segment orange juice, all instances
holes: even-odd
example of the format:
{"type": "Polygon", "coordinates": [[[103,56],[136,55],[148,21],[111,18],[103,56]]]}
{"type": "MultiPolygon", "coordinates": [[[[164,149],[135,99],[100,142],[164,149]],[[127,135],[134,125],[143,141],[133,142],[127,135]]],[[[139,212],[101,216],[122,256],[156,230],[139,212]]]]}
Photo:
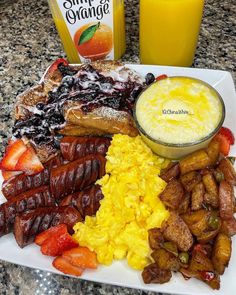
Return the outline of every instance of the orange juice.
{"type": "Polygon", "coordinates": [[[195,54],[204,5],[204,0],[140,0],[140,57],[141,63],[148,64],[153,64],[177,66],[191,66],[195,54]]]}
{"type": "Polygon", "coordinates": [[[63,44],[68,59],[70,63],[77,63],[87,61],[92,61],[100,59],[118,59],[125,53],[125,28],[124,5],[124,0],[48,0],[55,24],[63,44]]]}

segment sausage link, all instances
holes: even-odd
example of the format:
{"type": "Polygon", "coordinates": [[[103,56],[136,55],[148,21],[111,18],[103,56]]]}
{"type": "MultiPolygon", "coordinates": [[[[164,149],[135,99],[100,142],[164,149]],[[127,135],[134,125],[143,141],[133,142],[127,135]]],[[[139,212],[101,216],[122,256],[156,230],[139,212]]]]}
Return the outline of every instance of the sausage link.
{"type": "Polygon", "coordinates": [[[16,241],[21,248],[33,242],[37,234],[53,226],[60,224],[66,224],[68,227],[68,229],[71,233],[73,227],[76,222],[82,221],[82,218],[79,212],[74,208],[69,206],[59,207],[54,206],[50,207],[39,208],[17,215],[15,219],[14,228],[14,233],[16,241]]]}
{"type": "Polygon", "coordinates": [[[69,161],[73,161],[79,158],[81,158],[89,154],[93,154],[98,153],[104,156],[105,156],[110,144],[111,140],[110,138],[102,137],[79,137],[67,136],[69,137],[65,137],[61,140],[60,145],[61,152],[64,158],[65,159],[69,161]]]}
{"type": "Polygon", "coordinates": [[[8,199],[11,197],[16,196],[20,194],[29,190],[49,184],[49,182],[50,172],[52,168],[61,165],[63,160],[61,156],[59,155],[54,157],[48,161],[44,164],[44,170],[34,175],[27,175],[23,173],[3,182],[2,191],[4,196],[8,199]]]}
{"type": "Polygon", "coordinates": [[[51,170],[50,179],[50,188],[52,193],[56,200],[60,199],[77,191],[79,191],[92,184],[98,179],[102,177],[105,173],[105,164],[106,160],[103,156],[98,154],[88,155],[82,158],[77,160],[53,169],[51,170]]]}
{"type": "Polygon", "coordinates": [[[10,198],[8,201],[0,206],[0,236],[8,233],[12,230],[16,215],[23,212],[40,207],[47,207],[55,205],[55,201],[51,194],[48,186],[42,186],[42,187],[31,190],[21,194],[15,197],[10,198]]]}
{"type": "Polygon", "coordinates": [[[60,206],[71,205],[75,207],[80,213],[84,219],[86,215],[91,216],[95,215],[98,210],[100,206],[100,200],[104,197],[102,193],[101,187],[98,185],[92,185],[92,186],[82,191],[77,192],[64,198],[60,203],[60,206]]]}

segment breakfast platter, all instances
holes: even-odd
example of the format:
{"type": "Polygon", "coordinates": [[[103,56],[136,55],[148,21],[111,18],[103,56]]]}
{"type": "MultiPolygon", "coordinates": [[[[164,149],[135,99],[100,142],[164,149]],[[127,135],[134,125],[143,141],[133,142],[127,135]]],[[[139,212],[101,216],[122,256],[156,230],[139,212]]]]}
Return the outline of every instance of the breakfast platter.
{"type": "MultiPolygon", "coordinates": [[[[61,59],[47,69],[39,84],[18,97],[15,109],[15,124],[13,128],[14,139],[10,140],[1,164],[3,176],[0,175],[0,204],[14,203],[14,207],[11,212],[2,205],[0,212],[0,259],[13,263],[55,273],[76,276],[80,279],[151,291],[180,294],[203,295],[212,294],[212,288],[217,289],[216,294],[234,294],[236,290],[236,283],[234,279],[234,266],[236,262],[236,238],[231,234],[221,233],[226,213],[211,195],[220,198],[220,205],[222,196],[205,194],[200,204],[190,206],[195,213],[201,211],[202,220],[207,215],[207,222],[211,219],[211,236],[205,236],[208,232],[198,233],[191,223],[190,208],[181,209],[181,221],[176,211],[180,205],[167,196],[167,189],[173,181],[178,182],[177,186],[181,186],[181,198],[189,199],[190,191],[193,200],[194,185],[183,177],[189,173],[195,174],[191,180],[196,187],[202,180],[208,193],[209,178],[215,188],[229,196],[224,192],[231,190],[231,181],[235,181],[233,167],[226,156],[236,156],[236,145],[231,142],[230,151],[220,150],[216,156],[211,156],[220,145],[218,141],[211,140],[218,133],[222,125],[236,135],[236,96],[234,84],[230,73],[218,70],[198,69],[162,66],[125,64],[102,65],[98,63],[93,68],[77,65],[68,65],[61,59]],[[169,149],[164,149],[160,157],[151,152],[156,149],[149,143],[151,134],[146,141],[142,133],[137,131],[132,118],[132,111],[135,106],[135,100],[140,99],[147,90],[156,85],[163,85],[163,97],[174,80],[170,77],[177,77],[177,86],[187,78],[189,83],[200,80],[210,85],[211,102],[217,100],[218,105],[212,104],[207,113],[203,107],[205,124],[211,126],[213,108],[218,109],[213,132],[201,146],[184,154],[182,153],[186,143],[177,144],[180,139],[176,140],[175,152],[168,154],[169,149]],[[63,234],[68,238],[73,230],[73,240],[67,240],[71,247],[59,254],[49,255],[46,248],[42,246],[48,240],[40,241],[50,227],[46,224],[46,215],[52,224],[51,228],[66,224],[67,228],[63,234]],[[199,255],[213,255],[214,270],[211,261],[209,269],[202,268],[198,274],[212,276],[203,278],[191,273],[188,261],[191,256],[192,265],[197,249],[203,245],[208,245],[199,255]],[[220,239],[223,234],[232,252],[230,261],[226,260],[223,266],[217,264],[217,247],[213,245],[220,239]],[[79,246],[83,251],[87,245],[92,264],[76,265],[71,253],[79,246]],[[189,161],[170,165],[170,161],[163,158],[175,158],[180,147],[182,157],[196,152],[196,159],[190,164],[196,168],[190,168],[189,161]],[[170,235],[171,225],[167,223],[171,218],[176,221],[177,227],[189,237],[181,243],[170,235]],[[172,267],[171,271],[160,267],[162,257],[156,258],[160,251],[172,257],[178,265],[176,269],[172,267]],[[195,163],[202,159],[198,153],[199,148],[212,161],[202,167],[195,163]],[[126,225],[117,229],[120,219],[114,208],[116,201],[119,212],[124,211],[121,217],[125,219],[126,225]],[[154,285],[155,278],[150,277],[149,266],[158,267],[159,276],[154,285]],[[67,272],[58,261],[69,264],[78,274],[67,272]],[[26,175],[28,180],[12,186],[18,176],[26,175]],[[62,87],[58,74],[59,64],[65,74],[62,87]],[[20,145],[21,155],[16,158],[19,149],[11,153],[12,145],[20,145]],[[151,189],[138,186],[144,180],[150,185],[151,189]],[[150,264],[150,248],[155,251],[151,254],[156,263],[150,264]],[[42,175],[33,184],[29,181],[36,175],[42,175]],[[163,241],[156,247],[157,237],[160,234],[163,241]],[[224,178],[218,181],[219,170],[224,173],[224,178]],[[132,243],[140,250],[138,254],[132,249],[132,243]],[[103,100],[104,93],[111,99],[107,102],[103,100]],[[62,119],[59,107],[66,110],[62,119]],[[55,155],[60,158],[47,164],[55,155]],[[204,253],[214,247],[213,254],[204,253]],[[73,76],[73,91],[69,88],[73,76]],[[175,169],[176,165],[180,165],[181,173],[175,169]],[[15,205],[14,198],[18,198],[20,202],[15,205]],[[219,288],[218,275],[215,270],[221,275],[219,288]],[[169,175],[170,171],[175,174],[172,179],[169,175]],[[129,179],[129,191],[125,188],[129,179]],[[53,204],[55,198],[60,206],[53,204]],[[38,96],[40,100],[31,104],[38,96]],[[10,233],[14,223],[14,234],[10,233]],[[147,228],[149,233],[149,244],[147,239],[147,228]],[[121,211],[118,204],[124,205],[121,211]],[[185,222],[186,229],[180,225],[185,222]],[[79,204],[78,198],[84,198],[79,204]],[[19,203],[27,198],[26,203],[19,203]],[[142,229],[139,224],[146,224],[142,229]],[[30,219],[31,228],[27,225],[30,219]],[[60,148],[58,156],[58,140],[60,148]],[[37,190],[33,193],[29,188],[37,190]],[[93,259],[98,260],[94,265],[93,259]],[[129,196],[123,201],[125,195],[129,196]]],[[[177,110],[189,112],[188,106],[177,104],[177,110]]],[[[201,102],[197,100],[190,111],[196,113],[201,102]]],[[[200,88],[205,90],[204,86],[197,84],[196,89],[200,88]]],[[[174,109],[175,98],[170,106],[174,109]]],[[[179,90],[178,97],[185,93],[179,90]]],[[[158,144],[158,138],[152,141],[158,144]]],[[[181,113],[181,120],[186,117],[181,113]]],[[[170,104],[166,104],[167,112],[170,104]]],[[[202,128],[203,136],[206,129],[202,128]]]]}

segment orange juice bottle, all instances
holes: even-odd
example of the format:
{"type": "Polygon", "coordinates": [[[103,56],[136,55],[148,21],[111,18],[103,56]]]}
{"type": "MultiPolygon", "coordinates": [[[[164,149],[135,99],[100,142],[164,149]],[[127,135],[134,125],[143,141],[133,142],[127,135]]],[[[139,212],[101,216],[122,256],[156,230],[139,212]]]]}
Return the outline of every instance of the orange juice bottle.
{"type": "Polygon", "coordinates": [[[125,28],[124,5],[124,0],[48,0],[54,21],[63,44],[68,59],[70,63],[76,63],[88,61],[93,61],[101,59],[118,59],[125,53],[125,28]]]}
{"type": "Polygon", "coordinates": [[[177,66],[191,66],[194,58],[200,27],[204,4],[204,0],[140,0],[140,57],[141,63],[148,64],[153,64],[177,66]]]}

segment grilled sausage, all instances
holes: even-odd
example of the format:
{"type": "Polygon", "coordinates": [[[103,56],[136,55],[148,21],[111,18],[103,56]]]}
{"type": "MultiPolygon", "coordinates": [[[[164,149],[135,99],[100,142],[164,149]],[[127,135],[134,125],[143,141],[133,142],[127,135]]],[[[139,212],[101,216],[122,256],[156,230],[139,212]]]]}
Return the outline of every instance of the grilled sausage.
{"type": "Polygon", "coordinates": [[[61,140],[60,145],[61,152],[65,160],[73,161],[79,158],[81,158],[89,154],[93,154],[97,153],[102,155],[105,156],[111,141],[111,139],[110,138],[102,137],[75,137],[69,136],[71,137],[65,137],[61,140]]]}
{"type": "Polygon", "coordinates": [[[3,182],[2,191],[4,196],[8,199],[11,197],[16,196],[22,193],[35,188],[40,187],[49,183],[49,178],[51,169],[60,165],[61,165],[62,161],[63,161],[61,156],[56,156],[54,157],[44,164],[44,170],[34,175],[27,175],[23,173],[3,182]]]}
{"type": "Polygon", "coordinates": [[[75,207],[80,213],[84,219],[86,215],[91,216],[95,215],[100,206],[100,200],[104,197],[102,193],[101,187],[98,185],[92,185],[92,186],[82,191],[77,192],[64,198],[60,203],[60,206],[71,205],[75,207]]]}
{"type": "Polygon", "coordinates": [[[56,225],[61,224],[66,224],[68,227],[68,229],[71,233],[73,227],[76,222],[82,221],[82,218],[80,214],[75,208],[68,206],[58,207],[54,206],[50,207],[39,208],[17,215],[15,219],[14,228],[14,233],[16,241],[21,248],[33,242],[37,234],[46,230],[56,225]]]}
{"type": "Polygon", "coordinates": [[[219,190],[219,199],[220,215],[223,220],[225,220],[233,218],[234,210],[234,194],[232,185],[225,181],[221,181],[220,183],[219,190]]]}
{"type": "Polygon", "coordinates": [[[161,231],[162,230],[164,238],[168,241],[175,243],[180,251],[188,251],[191,247],[193,243],[193,238],[191,233],[187,225],[180,216],[173,212],[171,212],[169,217],[162,227],[161,231]]]}
{"type": "Polygon", "coordinates": [[[82,158],[56,168],[53,168],[50,175],[50,185],[51,191],[56,200],[60,199],[75,192],[83,189],[87,187],[103,176],[105,173],[105,164],[106,160],[103,156],[98,154],[88,155],[82,158]]]}
{"type": "Polygon", "coordinates": [[[4,216],[2,219],[4,230],[0,231],[0,236],[9,233],[12,229],[15,219],[16,215],[25,211],[41,207],[47,207],[55,205],[55,201],[51,194],[48,186],[42,186],[42,187],[31,190],[23,193],[17,196],[11,198],[5,203],[0,206],[0,212],[3,212],[4,216]]]}

